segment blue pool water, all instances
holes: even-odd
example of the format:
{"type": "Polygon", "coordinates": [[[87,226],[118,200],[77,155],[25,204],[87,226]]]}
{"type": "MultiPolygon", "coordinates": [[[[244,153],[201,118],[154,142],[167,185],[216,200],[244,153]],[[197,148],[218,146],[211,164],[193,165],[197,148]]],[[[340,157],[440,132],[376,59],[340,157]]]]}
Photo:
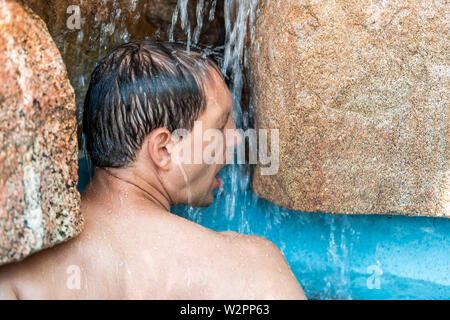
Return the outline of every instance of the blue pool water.
{"type": "MultiPolygon", "coordinates": [[[[283,253],[309,299],[450,299],[450,219],[377,215],[343,215],[297,212],[284,209],[257,197],[251,190],[248,180],[238,167],[227,167],[220,173],[226,185],[224,191],[217,195],[215,203],[207,209],[197,209],[180,206],[173,208],[174,213],[217,231],[231,230],[243,233],[263,236],[275,243],[283,253]]],[[[89,179],[86,159],[81,159],[80,164],[80,174],[79,191],[83,190],[89,179]]]]}

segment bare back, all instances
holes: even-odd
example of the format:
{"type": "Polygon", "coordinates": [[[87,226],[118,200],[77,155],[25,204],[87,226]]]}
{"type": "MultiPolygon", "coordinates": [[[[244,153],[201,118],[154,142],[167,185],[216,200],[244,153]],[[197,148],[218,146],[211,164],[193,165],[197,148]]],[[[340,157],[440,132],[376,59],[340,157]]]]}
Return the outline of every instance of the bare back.
{"type": "Polygon", "coordinates": [[[111,199],[109,207],[90,200],[89,191],[83,195],[83,212],[86,221],[84,231],[80,236],[65,243],[36,254],[19,263],[0,267],[0,298],[41,299],[305,299],[303,292],[282,255],[275,245],[261,237],[241,235],[233,232],[218,233],[157,208],[143,207],[139,202],[123,205],[124,199],[111,199]]]}

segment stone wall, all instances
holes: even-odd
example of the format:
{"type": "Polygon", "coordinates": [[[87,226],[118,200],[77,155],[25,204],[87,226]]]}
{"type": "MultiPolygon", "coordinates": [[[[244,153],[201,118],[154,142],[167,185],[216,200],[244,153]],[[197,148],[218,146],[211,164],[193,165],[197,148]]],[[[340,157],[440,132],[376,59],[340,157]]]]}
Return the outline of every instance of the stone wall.
{"type": "Polygon", "coordinates": [[[74,91],[69,82],[63,61],[43,21],[32,12],[12,0],[0,0],[0,181],[0,264],[19,260],[36,251],[53,245],[75,236],[81,231],[82,221],[80,210],[80,197],[76,187],[77,183],[78,153],[76,134],[76,112],[74,91]]]}
{"type": "Polygon", "coordinates": [[[250,63],[252,91],[256,112],[256,124],[258,128],[280,129],[280,170],[276,176],[261,176],[259,167],[256,171],[253,188],[260,196],[288,208],[310,212],[421,215],[450,217],[449,126],[449,55],[450,51],[448,9],[444,0],[404,0],[375,2],[366,0],[308,1],[285,0],[281,1],[261,1],[260,14],[256,22],[254,38],[251,43],[250,63]]]}

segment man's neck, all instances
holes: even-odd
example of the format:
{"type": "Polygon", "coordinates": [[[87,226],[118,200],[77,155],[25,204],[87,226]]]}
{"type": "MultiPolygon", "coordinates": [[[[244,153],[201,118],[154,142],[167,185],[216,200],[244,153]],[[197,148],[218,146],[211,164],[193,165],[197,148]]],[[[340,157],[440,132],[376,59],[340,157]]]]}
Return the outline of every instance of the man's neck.
{"type": "Polygon", "coordinates": [[[124,169],[102,168],[96,167],[93,178],[97,184],[111,192],[126,193],[128,198],[129,197],[137,198],[149,202],[150,205],[156,206],[165,211],[170,211],[171,204],[171,200],[159,178],[155,175],[148,175],[144,176],[138,173],[132,168],[124,169]]]}

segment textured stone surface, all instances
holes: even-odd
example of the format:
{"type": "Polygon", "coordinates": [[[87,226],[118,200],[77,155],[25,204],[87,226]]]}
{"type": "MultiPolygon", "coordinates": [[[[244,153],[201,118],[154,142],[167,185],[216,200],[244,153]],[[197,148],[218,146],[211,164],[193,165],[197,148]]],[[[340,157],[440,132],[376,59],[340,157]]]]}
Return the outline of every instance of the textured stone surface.
{"type": "Polygon", "coordinates": [[[41,19],[14,1],[0,0],[0,193],[0,264],[19,260],[36,251],[69,239],[79,233],[82,223],[79,194],[76,189],[77,181],[77,147],[74,91],[69,82],[65,68],[59,52],[41,19]]]}
{"type": "MultiPolygon", "coordinates": [[[[115,0],[111,1],[99,0],[19,0],[27,5],[44,20],[65,62],[71,83],[75,90],[78,109],[80,116],[85,95],[90,80],[90,76],[98,61],[116,47],[128,41],[147,39],[168,41],[174,11],[178,0],[115,0]],[[67,9],[73,5],[79,6],[80,28],[73,28],[69,23],[75,21],[71,18],[75,12],[67,9]]],[[[222,1],[217,2],[214,19],[209,21],[212,1],[205,1],[202,20],[203,22],[198,43],[202,46],[215,46],[223,43],[223,19],[221,15],[222,1]]],[[[191,37],[193,37],[197,22],[196,13],[197,1],[189,0],[187,4],[187,13],[190,23],[191,37]]],[[[181,14],[178,14],[178,19],[173,30],[174,40],[187,42],[187,36],[181,25],[181,14]]]]}
{"type": "Polygon", "coordinates": [[[258,167],[254,178],[254,190],[263,197],[291,209],[313,212],[421,215],[450,217],[449,194],[450,190],[449,155],[449,54],[450,50],[448,2],[442,0],[350,1],[346,0],[328,1],[263,1],[251,45],[250,64],[253,97],[256,109],[256,123],[258,128],[278,128],[280,132],[280,170],[276,176],[261,176],[258,167]]]}

